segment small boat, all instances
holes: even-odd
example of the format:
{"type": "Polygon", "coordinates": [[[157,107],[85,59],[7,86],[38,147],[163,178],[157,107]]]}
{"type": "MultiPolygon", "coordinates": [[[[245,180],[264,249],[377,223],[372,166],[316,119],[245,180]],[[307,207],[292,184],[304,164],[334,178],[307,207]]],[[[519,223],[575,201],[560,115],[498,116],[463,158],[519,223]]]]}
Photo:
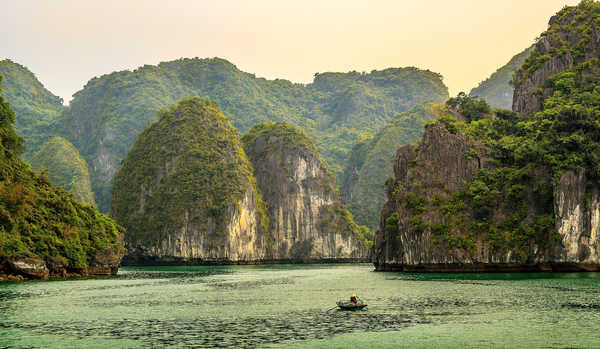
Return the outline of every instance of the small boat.
{"type": "Polygon", "coordinates": [[[359,302],[358,303],[354,303],[347,300],[341,300],[337,302],[337,305],[340,309],[345,310],[360,310],[368,306],[366,304],[359,300],[359,302]]]}

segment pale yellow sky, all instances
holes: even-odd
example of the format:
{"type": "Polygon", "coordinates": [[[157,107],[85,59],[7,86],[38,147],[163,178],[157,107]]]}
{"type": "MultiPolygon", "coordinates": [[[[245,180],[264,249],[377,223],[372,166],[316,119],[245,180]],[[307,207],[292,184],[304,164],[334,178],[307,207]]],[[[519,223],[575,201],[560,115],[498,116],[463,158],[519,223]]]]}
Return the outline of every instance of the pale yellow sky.
{"type": "Polygon", "coordinates": [[[393,1],[321,0],[286,1],[282,0],[213,0],[112,0],[92,1],[70,0],[20,0],[3,3],[0,18],[1,59],[10,58],[30,68],[49,89],[67,100],[91,78],[117,70],[132,69],[144,64],[153,64],[182,57],[221,57],[229,60],[243,70],[267,78],[282,78],[297,82],[310,82],[315,72],[383,69],[389,67],[415,66],[441,73],[452,94],[469,90],[526,47],[545,29],[550,16],[566,5],[575,5],[579,0],[397,0],[393,1]]]}

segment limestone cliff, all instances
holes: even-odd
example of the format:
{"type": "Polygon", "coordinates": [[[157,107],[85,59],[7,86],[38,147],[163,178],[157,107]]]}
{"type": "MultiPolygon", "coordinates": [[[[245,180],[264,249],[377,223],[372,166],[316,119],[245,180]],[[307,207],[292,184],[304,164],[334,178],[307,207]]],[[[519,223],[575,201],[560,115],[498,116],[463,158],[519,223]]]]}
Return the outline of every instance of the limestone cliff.
{"type": "Polygon", "coordinates": [[[483,220],[471,195],[478,182],[480,172],[498,170],[496,164],[488,155],[492,149],[470,139],[465,134],[452,134],[441,123],[428,127],[418,148],[409,145],[399,149],[396,156],[394,180],[388,182],[388,200],[382,213],[380,230],[376,235],[373,260],[377,270],[426,271],[524,271],[547,270],[600,270],[600,240],[598,236],[600,209],[597,187],[588,188],[584,171],[566,171],[554,189],[550,207],[554,209],[555,219],[550,226],[542,220],[546,215],[544,201],[549,201],[536,191],[541,182],[547,184],[551,183],[543,169],[531,168],[522,197],[525,202],[524,215],[511,217],[513,206],[520,206],[519,202],[498,193],[486,192],[483,199],[497,200],[489,217],[483,220]],[[523,230],[509,231],[510,219],[519,219],[518,224],[525,226],[523,230]]]}
{"type": "Polygon", "coordinates": [[[161,112],[159,120],[143,131],[134,144],[114,181],[112,215],[128,229],[126,240],[129,253],[124,263],[227,263],[248,262],[265,259],[270,251],[270,239],[264,205],[257,190],[251,166],[242,148],[236,131],[215,103],[197,98],[183,100],[172,109],[161,112]]]}
{"type": "Polygon", "coordinates": [[[347,210],[342,204],[336,189],[334,176],[327,170],[313,142],[303,133],[284,123],[270,123],[257,124],[242,137],[246,152],[253,165],[259,188],[268,207],[273,238],[273,258],[277,260],[304,261],[348,260],[365,260],[368,255],[364,233],[367,229],[358,227],[347,210]]]}
{"type": "Polygon", "coordinates": [[[520,113],[533,113],[542,110],[542,102],[548,97],[553,95],[554,89],[545,84],[549,77],[568,70],[576,65],[594,58],[600,58],[600,28],[597,23],[598,13],[598,4],[593,1],[582,1],[580,5],[573,7],[566,7],[550,19],[548,30],[542,34],[536,43],[535,48],[522,67],[517,72],[514,79],[513,111],[520,113]]]}

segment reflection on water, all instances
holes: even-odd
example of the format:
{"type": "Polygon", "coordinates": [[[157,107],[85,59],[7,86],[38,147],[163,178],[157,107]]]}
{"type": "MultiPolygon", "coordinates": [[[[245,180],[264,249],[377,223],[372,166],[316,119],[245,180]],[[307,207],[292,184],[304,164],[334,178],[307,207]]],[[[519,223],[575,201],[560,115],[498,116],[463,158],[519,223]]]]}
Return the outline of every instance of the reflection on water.
{"type": "Polygon", "coordinates": [[[179,267],[123,268],[116,277],[44,282],[5,283],[0,285],[0,347],[219,347],[244,348],[267,346],[325,347],[396,347],[400,344],[413,347],[454,347],[466,344],[484,347],[600,347],[595,341],[600,325],[600,274],[418,274],[374,273],[370,265],[358,265],[179,267]],[[354,291],[369,303],[368,310],[349,312],[332,309],[336,300],[348,297],[354,291]]]}

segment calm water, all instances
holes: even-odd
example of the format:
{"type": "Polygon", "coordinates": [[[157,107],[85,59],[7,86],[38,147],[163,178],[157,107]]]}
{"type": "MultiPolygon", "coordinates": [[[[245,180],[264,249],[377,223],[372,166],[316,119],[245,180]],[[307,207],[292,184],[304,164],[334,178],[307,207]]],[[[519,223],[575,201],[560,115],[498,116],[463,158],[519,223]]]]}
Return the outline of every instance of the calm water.
{"type": "Polygon", "coordinates": [[[600,348],[600,274],[433,274],[374,273],[371,265],[357,265],[122,268],[117,277],[61,281],[12,283],[0,283],[0,347],[42,347],[46,348],[101,347],[191,347],[382,348],[414,347],[431,348],[495,347],[518,348],[600,348]],[[354,291],[369,303],[368,310],[358,312],[328,311],[337,299],[348,297],[354,291]]]}

